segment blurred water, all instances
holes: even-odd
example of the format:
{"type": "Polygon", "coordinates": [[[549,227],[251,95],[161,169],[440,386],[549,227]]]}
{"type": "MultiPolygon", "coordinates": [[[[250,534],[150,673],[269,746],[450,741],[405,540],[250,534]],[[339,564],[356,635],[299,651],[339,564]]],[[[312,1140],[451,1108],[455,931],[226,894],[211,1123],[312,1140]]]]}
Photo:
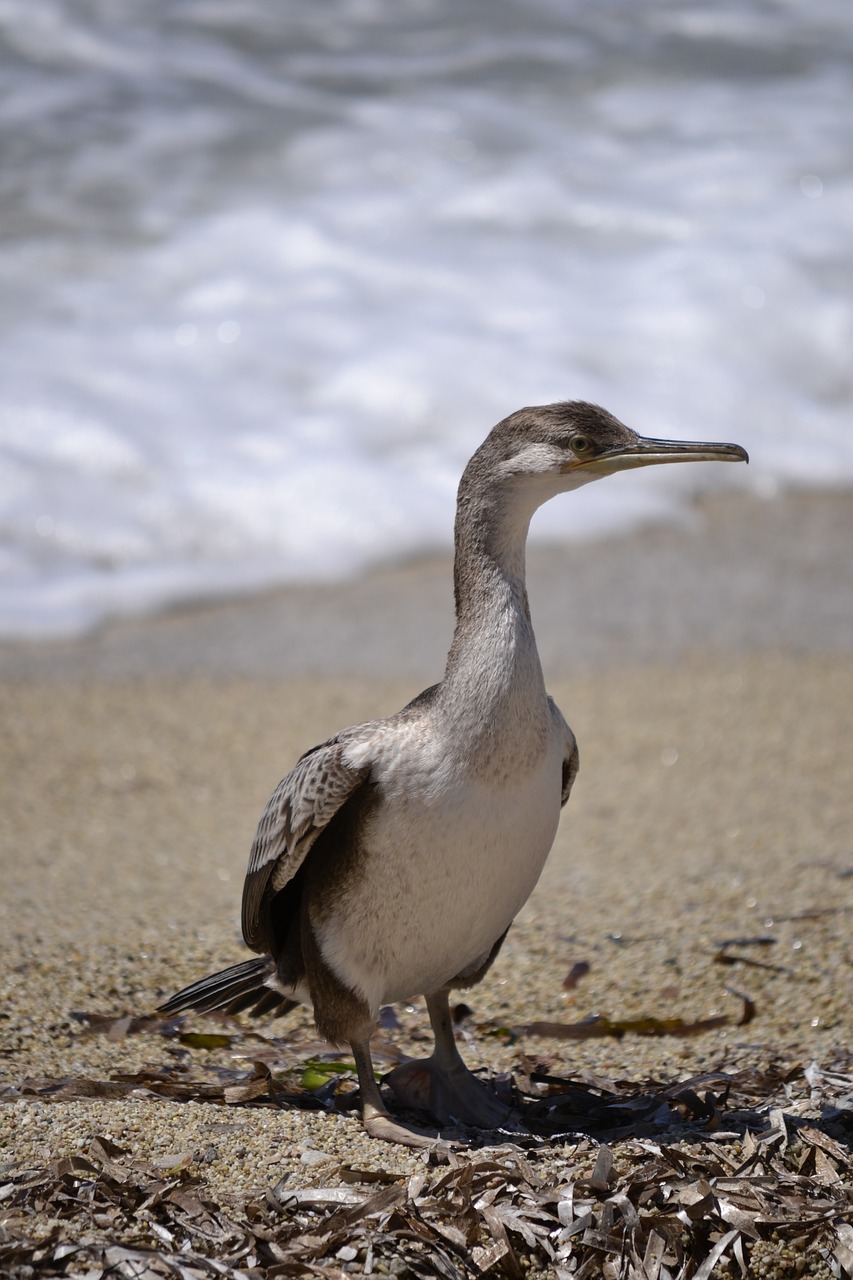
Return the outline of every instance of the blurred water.
{"type": "Polygon", "coordinates": [[[0,1],[0,633],[38,636],[85,629],[106,616],[286,581],[348,574],[371,563],[449,547],[455,486],[464,461],[492,424],[520,405],[576,397],[597,400],[644,433],[739,440],[754,455],[751,468],[675,468],[623,476],[546,507],[534,521],[535,537],[576,537],[675,514],[689,496],[709,486],[851,483],[853,49],[849,12],[841,0],[694,0],[601,0],[405,0],[148,0],[0,1]]]}

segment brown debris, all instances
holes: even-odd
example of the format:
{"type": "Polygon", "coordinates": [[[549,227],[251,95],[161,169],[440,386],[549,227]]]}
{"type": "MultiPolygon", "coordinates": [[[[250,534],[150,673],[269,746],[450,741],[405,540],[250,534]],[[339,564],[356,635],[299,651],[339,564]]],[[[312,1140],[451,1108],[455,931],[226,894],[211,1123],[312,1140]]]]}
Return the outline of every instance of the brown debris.
{"type": "MultiPolygon", "coordinates": [[[[729,1025],[744,1025],[754,1018],[756,1011],[755,1002],[746,995],[727,986],[727,992],[744,1002],[740,1017],[734,1021],[727,1015],[718,1015],[702,1019],[686,1020],[680,1017],[663,1017],[648,1015],[632,1018],[613,1018],[600,1014],[594,1014],[573,1023],[539,1021],[512,1028],[513,1037],[533,1036],[564,1040],[585,1040],[611,1037],[620,1038],[627,1034],[658,1037],[667,1036],[683,1037],[697,1035],[729,1025]]],[[[479,1030],[484,1031],[490,1029],[483,1023],[479,1030]]]]}
{"type": "MultiPolygon", "coordinates": [[[[619,1085],[615,1094],[528,1070],[532,1087],[545,1095],[527,1106],[596,1105],[611,1123],[595,1138],[518,1134],[515,1142],[480,1150],[443,1147],[425,1155],[421,1171],[409,1177],[331,1165],[329,1186],[302,1188],[287,1179],[238,1203],[218,1203],[205,1186],[203,1157],[181,1153],[163,1165],[142,1160],[106,1137],[96,1137],[79,1153],[50,1160],[40,1168],[0,1168],[0,1274],[14,1279],[113,1276],[151,1280],[245,1280],[390,1274],[460,1280],[483,1276],[613,1277],[617,1280],[706,1280],[719,1275],[798,1275],[809,1261],[809,1275],[850,1276],[853,1265],[853,1184],[851,1160],[853,1078],[849,1062],[830,1070],[810,1064],[707,1073],[665,1088],[658,1084],[619,1085]]],[[[242,1087],[252,1106],[251,1085],[266,1083],[265,1068],[256,1067],[242,1087]]]]}
{"type": "Polygon", "coordinates": [[[591,1015],[578,1022],[569,1024],[541,1021],[514,1028],[515,1036],[536,1036],[567,1040],[581,1040],[611,1037],[620,1038],[626,1034],[634,1034],[646,1036],[686,1036],[699,1034],[729,1025],[731,1020],[725,1015],[690,1021],[677,1017],[662,1018],[651,1016],[629,1019],[612,1019],[603,1015],[591,1015]]]}
{"type": "Polygon", "coordinates": [[[571,990],[575,989],[580,981],[589,974],[591,967],[590,963],[586,961],[578,961],[573,963],[562,983],[563,990],[571,990]]]}
{"type": "Polygon", "coordinates": [[[762,970],[783,974],[787,976],[794,976],[794,970],[786,966],[756,960],[749,957],[733,954],[722,947],[712,954],[715,963],[731,966],[738,964],[762,970]]]}

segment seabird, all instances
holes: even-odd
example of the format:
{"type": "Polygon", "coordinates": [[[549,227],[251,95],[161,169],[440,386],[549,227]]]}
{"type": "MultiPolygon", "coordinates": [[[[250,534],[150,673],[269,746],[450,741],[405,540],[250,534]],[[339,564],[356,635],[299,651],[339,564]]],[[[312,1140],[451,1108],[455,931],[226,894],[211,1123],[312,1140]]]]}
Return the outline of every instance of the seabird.
{"type": "Polygon", "coordinates": [[[429,1111],[436,1120],[489,1128],[507,1121],[508,1109],[465,1065],[455,1044],[448,993],[480,982],[494,961],[509,928],[539,879],[578,769],[578,748],[567,723],[545,689],[525,586],[525,548],[530,517],[547,500],[595,479],[631,468],[696,460],[749,461],[739,445],[642,438],[600,407],[579,401],[521,409],[498,424],[471,458],[460,481],[455,528],[455,629],[443,679],[395,714],[345,729],[304,754],[275,790],[262,815],[250,855],[242,902],[242,935],[257,957],[200,980],[175,995],[161,1007],[168,1014],[190,1009],[278,1014],[301,1002],[312,1005],[318,1031],[333,1044],[350,1045],[358,1073],[363,1124],[371,1136],[412,1146],[430,1145],[434,1137],[393,1121],[375,1079],[369,1043],[381,1006],[424,994],[436,1043],[429,1059],[401,1064],[385,1078],[401,1101],[429,1111]]]}

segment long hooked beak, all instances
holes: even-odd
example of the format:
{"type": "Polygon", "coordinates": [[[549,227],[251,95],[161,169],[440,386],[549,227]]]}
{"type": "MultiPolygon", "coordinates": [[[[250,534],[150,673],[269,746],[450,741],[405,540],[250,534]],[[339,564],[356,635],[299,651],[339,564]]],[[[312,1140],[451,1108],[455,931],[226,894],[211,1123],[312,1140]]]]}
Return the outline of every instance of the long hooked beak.
{"type": "Polygon", "coordinates": [[[698,442],[663,440],[638,436],[629,444],[623,444],[582,464],[582,469],[607,474],[617,471],[659,464],[695,461],[750,461],[746,450],[734,443],[698,442]]]}

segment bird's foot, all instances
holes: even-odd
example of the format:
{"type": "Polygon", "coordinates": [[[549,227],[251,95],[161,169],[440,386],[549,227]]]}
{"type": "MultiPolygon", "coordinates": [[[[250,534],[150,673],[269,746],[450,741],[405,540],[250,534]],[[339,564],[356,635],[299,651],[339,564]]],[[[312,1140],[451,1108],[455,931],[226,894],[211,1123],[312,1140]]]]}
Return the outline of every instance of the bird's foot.
{"type": "Polygon", "coordinates": [[[399,1124],[393,1120],[387,1111],[381,1111],[373,1107],[365,1107],[363,1115],[363,1123],[368,1136],[387,1142],[396,1143],[413,1148],[424,1149],[434,1148],[440,1140],[438,1136],[419,1129],[399,1124]]]}
{"type": "Polygon", "coordinates": [[[499,1100],[491,1086],[480,1080],[462,1064],[448,1069],[439,1067],[433,1058],[402,1063],[384,1078],[401,1102],[408,1107],[430,1113],[440,1123],[456,1123],[489,1130],[504,1126],[512,1117],[512,1109],[499,1100]]]}

